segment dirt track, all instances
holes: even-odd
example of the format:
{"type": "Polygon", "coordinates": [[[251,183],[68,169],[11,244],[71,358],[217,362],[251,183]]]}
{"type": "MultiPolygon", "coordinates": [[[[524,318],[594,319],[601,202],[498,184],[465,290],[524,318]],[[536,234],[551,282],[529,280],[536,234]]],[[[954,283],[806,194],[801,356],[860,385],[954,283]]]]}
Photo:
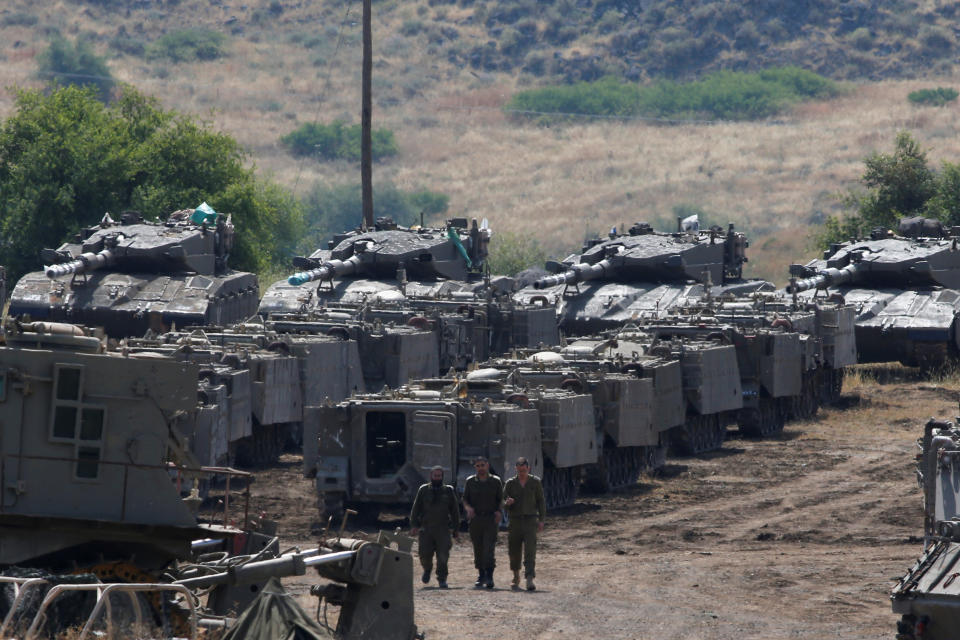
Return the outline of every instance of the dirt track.
{"type": "MultiPolygon", "coordinates": [[[[449,592],[415,584],[417,625],[430,638],[708,638],[724,639],[819,638],[893,638],[896,620],[887,599],[893,578],[901,576],[920,552],[922,509],[912,464],[923,422],[930,416],[953,418],[960,395],[955,384],[913,383],[863,383],[844,389],[844,409],[823,410],[815,421],[789,424],[781,438],[765,441],[731,438],[719,452],[704,457],[671,459],[661,476],[643,479],[634,489],[611,495],[582,497],[572,508],[549,516],[538,556],[538,592],[510,592],[504,539],[498,550],[497,589],[493,592],[473,590],[472,558],[467,543],[454,547],[449,592]]],[[[295,458],[263,473],[254,487],[254,506],[279,519],[285,543],[309,545],[311,524],[316,518],[310,482],[301,478],[295,458]]],[[[313,580],[285,580],[294,593],[304,594],[313,580]]],[[[311,613],[316,601],[303,594],[299,600],[311,613]]],[[[402,524],[384,519],[384,527],[402,524]]]]}

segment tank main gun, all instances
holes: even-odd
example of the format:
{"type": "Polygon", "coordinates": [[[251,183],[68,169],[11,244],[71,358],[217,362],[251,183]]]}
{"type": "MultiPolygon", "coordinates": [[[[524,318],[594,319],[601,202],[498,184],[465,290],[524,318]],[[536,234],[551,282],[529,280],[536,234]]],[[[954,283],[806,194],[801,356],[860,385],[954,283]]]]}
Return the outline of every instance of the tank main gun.
{"type": "Polygon", "coordinates": [[[70,274],[81,274],[113,265],[116,261],[116,255],[112,249],[105,249],[95,253],[91,252],[83,253],[75,259],[65,263],[53,265],[45,267],[44,271],[47,277],[51,279],[70,274]]]}
{"type": "Polygon", "coordinates": [[[608,257],[595,264],[579,263],[559,274],[543,277],[534,282],[534,288],[542,289],[564,284],[573,285],[584,281],[609,277],[613,272],[615,268],[608,257]]]}
{"type": "Polygon", "coordinates": [[[826,268],[820,271],[815,275],[810,277],[799,279],[792,279],[787,288],[787,293],[798,293],[814,289],[824,289],[829,287],[851,282],[855,279],[860,269],[859,263],[852,263],[842,268],[826,268]]]}
{"type": "Polygon", "coordinates": [[[344,260],[333,259],[326,262],[318,268],[296,273],[288,277],[287,281],[290,285],[297,286],[308,283],[308,282],[330,280],[336,277],[341,277],[361,272],[363,267],[360,256],[356,254],[344,260]]]}

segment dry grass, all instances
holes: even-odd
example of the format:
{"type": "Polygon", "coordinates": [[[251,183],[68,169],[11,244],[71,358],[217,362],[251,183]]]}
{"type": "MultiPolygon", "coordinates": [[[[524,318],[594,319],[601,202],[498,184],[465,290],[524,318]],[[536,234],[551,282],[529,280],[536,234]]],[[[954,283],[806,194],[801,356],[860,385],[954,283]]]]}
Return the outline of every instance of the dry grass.
{"type": "MultiPolygon", "coordinates": [[[[515,77],[456,69],[431,55],[421,41],[398,37],[398,26],[405,18],[439,10],[423,1],[382,6],[385,18],[375,20],[375,38],[387,51],[375,60],[375,125],[395,130],[402,156],[375,168],[375,178],[392,180],[402,188],[428,188],[451,195],[451,213],[489,219],[494,228],[535,235],[551,253],[563,254],[579,245],[585,234],[604,232],[611,226],[647,220],[667,229],[675,223],[672,208],[680,204],[701,206],[712,225],[731,221],[749,232],[752,242],[748,274],[785,281],[786,265],[812,256],[807,238],[811,225],[838,211],[835,194],[856,185],[866,154],[892,149],[895,132],[908,128],[928,149],[934,164],[960,156],[956,105],[941,109],[917,109],[905,99],[912,89],[955,83],[957,78],[878,82],[853,86],[847,96],[830,102],[806,104],[774,122],[667,126],[643,122],[591,122],[548,128],[510,121],[499,109],[517,87],[515,77]]],[[[290,158],[276,140],[303,122],[344,117],[357,122],[359,99],[359,7],[351,10],[343,44],[336,53],[337,25],[320,21],[318,6],[291,6],[268,27],[248,26],[243,35],[231,37],[230,57],[208,64],[163,65],[125,57],[110,61],[115,76],[162,100],[163,105],[209,119],[215,127],[236,137],[249,151],[259,171],[302,193],[317,181],[338,182],[358,179],[357,166],[345,163],[322,164],[290,158]],[[287,41],[293,31],[311,31],[324,36],[323,64],[315,66],[316,52],[287,41]],[[157,77],[160,66],[170,75],[157,77]]],[[[36,9],[42,25],[59,25],[68,33],[93,32],[108,40],[122,23],[131,33],[140,25],[146,39],[187,24],[220,29],[229,16],[244,19],[268,6],[267,1],[209,3],[187,0],[162,11],[105,12],[97,6],[60,2],[36,9]]],[[[34,55],[46,45],[35,28],[7,27],[0,29],[0,51],[6,58],[0,69],[2,86],[37,86],[34,55]]],[[[470,47],[481,38],[477,29],[461,25],[461,42],[470,47]]],[[[0,93],[0,117],[12,113],[11,94],[0,93]]],[[[449,7],[447,16],[464,20],[473,9],[449,7]]],[[[11,10],[28,10],[26,3],[15,2],[11,10]]]]}

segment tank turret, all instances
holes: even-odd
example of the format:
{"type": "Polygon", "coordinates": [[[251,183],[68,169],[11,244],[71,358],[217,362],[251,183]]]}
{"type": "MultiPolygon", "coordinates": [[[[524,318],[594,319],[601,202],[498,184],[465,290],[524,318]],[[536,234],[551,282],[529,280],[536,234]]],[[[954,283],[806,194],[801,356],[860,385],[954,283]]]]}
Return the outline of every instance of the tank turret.
{"type": "Polygon", "coordinates": [[[907,366],[934,367],[942,365],[960,346],[956,318],[960,310],[960,252],[956,238],[896,236],[879,228],[869,238],[831,245],[822,258],[803,265],[791,265],[789,292],[807,299],[820,295],[839,296],[856,309],[856,342],[861,362],[899,361],[907,366]]]}
{"type": "Polygon", "coordinates": [[[760,281],[746,283],[741,280],[748,242],[731,224],[725,233],[719,226],[700,232],[696,220],[685,220],[675,233],[656,232],[647,223],[636,223],[626,233],[612,229],[607,239],[597,239],[584,246],[581,253],[572,255],[561,262],[548,262],[546,268],[555,274],[542,277],[517,293],[515,299],[522,303],[540,301],[557,306],[561,329],[569,335],[584,335],[615,328],[638,318],[658,317],[687,297],[700,297],[708,288],[719,294],[735,286],[741,294],[757,289],[774,289],[771,284],[760,281]]]}
{"type": "Polygon", "coordinates": [[[451,220],[445,229],[422,228],[410,229],[398,226],[389,219],[381,218],[373,231],[355,231],[337,236],[326,250],[320,250],[308,257],[295,259],[295,265],[306,269],[290,276],[286,281],[293,287],[316,281],[322,282],[353,276],[372,278],[408,278],[412,280],[466,280],[481,273],[491,233],[485,226],[478,226],[475,219],[468,230],[466,219],[451,220]]]}
{"type": "Polygon", "coordinates": [[[217,213],[205,205],[198,208],[175,212],[164,222],[146,222],[135,212],[125,212],[118,223],[106,214],[99,224],[83,230],[74,240],[54,249],[44,249],[40,255],[46,265],[43,271],[27,274],[18,282],[11,296],[11,313],[41,320],[68,321],[103,327],[111,337],[141,336],[149,329],[159,333],[174,326],[239,322],[254,314],[258,305],[259,291],[256,275],[231,271],[228,262],[234,239],[234,228],[229,216],[217,213]]]}
{"type": "Polygon", "coordinates": [[[667,234],[653,232],[648,226],[641,223],[631,228],[629,234],[623,235],[612,232],[610,239],[585,247],[581,255],[554,267],[562,270],[557,275],[544,277],[534,283],[534,288],[541,289],[561,285],[571,285],[590,280],[607,280],[625,282],[648,281],[694,281],[718,284],[741,277],[746,242],[742,240],[743,236],[733,230],[732,223],[725,235],[716,228],[706,232],[682,232],[667,234]]]}

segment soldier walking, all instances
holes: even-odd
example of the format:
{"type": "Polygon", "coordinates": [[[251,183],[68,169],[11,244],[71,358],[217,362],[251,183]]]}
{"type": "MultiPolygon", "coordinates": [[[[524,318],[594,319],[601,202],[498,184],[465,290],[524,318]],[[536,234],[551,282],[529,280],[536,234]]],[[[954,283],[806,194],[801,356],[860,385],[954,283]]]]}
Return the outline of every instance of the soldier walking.
{"type": "Polygon", "coordinates": [[[489,473],[489,461],[484,456],[479,456],[474,461],[475,474],[467,478],[464,489],[463,502],[469,524],[469,532],[473,545],[475,565],[478,571],[478,577],[475,583],[475,588],[485,587],[489,589],[494,588],[493,573],[495,566],[495,548],[498,530],[502,517],[500,509],[503,496],[503,489],[500,477],[489,473]]]}
{"type": "Polygon", "coordinates": [[[430,473],[430,482],[422,485],[417,492],[410,514],[411,535],[418,536],[418,553],[423,570],[422,583],[429,584],[433,557],[435,553],[437,562],[436,574],[439,588],[447,589],[448,563],[453,538],[457,538],[460,519],[458,499],[453,486],[443,484],[443,467],[434,465],[430,473]]]}
{"type": "Polygon", "coordinates": [[[521,559],[523,563],[527,590],[532,592],[536,588],[534,583],[535,573],[537,534],[543,531],[546,510],[543,488],[540,478],[529,473],[530,467],[527,458],[521,457],[516,460],[516,476],[508,480],[504,488],[505,504],[509,518],[508,531],[508,551],[511,569],[513,573],[512,590],[519,590],[521,559]]]}

